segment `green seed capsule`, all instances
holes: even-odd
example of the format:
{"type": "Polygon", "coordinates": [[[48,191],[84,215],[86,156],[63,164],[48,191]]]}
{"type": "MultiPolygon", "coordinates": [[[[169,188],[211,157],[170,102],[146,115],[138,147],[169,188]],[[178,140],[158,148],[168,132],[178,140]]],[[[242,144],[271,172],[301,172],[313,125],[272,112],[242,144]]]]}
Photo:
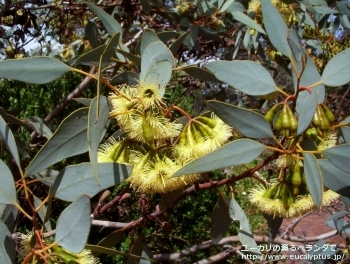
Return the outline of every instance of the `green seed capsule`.
{"type": "Polygon", "coordinates": [[[316,110],[313,116],[312,120],[312,124],[316,129],[316,127],[320,127],[321,123],[320,116],[319,116],[317,108],[316,109],[316,110]]]}
{"type": "Polygon", "coordinates": [[[282,115],[283,117],[282,112],[281,110],[278,114],[278,116],[274,125],[274,129],[278,132],[282,130],[282,115]]]}
{"type": "Polygon", "coordinates": [[[199,121],[202,123],[207,125],[211,128],[214,129],[216,127],[217,123],[217,121],[213,119],[202,116],[200,116],[195,119],[199,121]]]}
{"type": "Polygon", "coordinates": [[[187,135],[186,135],[188,124],[186,124],[186,125],[181,133],[179,137],[180,137],[178,143],[179,146],[185,146],[187,142],[187,135]]]}
{"type": "Polygon", "coordinates": [[[288,111],[289,106],[285,103],[283,106],[282,111],[282,128],[284,129],[288,129],[286,130],[290,129],[290,120],[289,116],[288,111]]]}
{"type": "Polygon", "coordinates": [[[187,144],[190,146],[194,146],[196,143],[196,141],[195,141],[193,133],[191,127],[192,129],[193,124],[191,123],[189,123],[187,129],[187,134],[186,132],[187,138],[187,144]]]}
{"type": "Polygon", "coordinates": [[[143,135],[145,140],[148,144],[153,145],[154,143],[154,135],[152,127],[149,125],[145,117],[143,117],[142,125],[143,135]]]}
{"type": "Polygon", "coordinates": [[[326,105],[322,104],[321,105],[323,110],[331,126],[335,123],[335,117],[332,112],[326,105]]]}
{"type": "Polygon", "coordinates": [[[320,130],[323,132],[330,130],[331,126],[321,106],[318,106],[319,110],[320,118],[321,116],[320,120],[321,120],[320,130]]]}
{"type": "Polygon", "coordinates": [[[299,192],[299,187],[301,184],[301,176],[300,171],[299,162],[297,159],[295,166],[293,174],[291,183],[292,183],[293,188],[293,192],[294,196],[297,196],[299,192]]]}
{"type": "Polygon", "coordinates": [[[298,122],[295,116],[289,107],[287,107],[288,114],[290,123],[290,130],[293,134],[294,133],[297,131],[298,123],[298,122]]]}
{"type": "Polygon", "coordinates": [[[266,112],[265,118],[267,121],[267,122],[271,124],[273,121],[276,111],[279,106],[279,104],[275,104],[277,105],[272,106],[267,113],[266,112]]]}
{"type": "Polygon", "coordinates": [[[265,199],[266,198],[274,199],[274,197],[276,193],[278,190],[280,184],[278,183],[277,183],[273,185],[262,195],[265,199]]]}

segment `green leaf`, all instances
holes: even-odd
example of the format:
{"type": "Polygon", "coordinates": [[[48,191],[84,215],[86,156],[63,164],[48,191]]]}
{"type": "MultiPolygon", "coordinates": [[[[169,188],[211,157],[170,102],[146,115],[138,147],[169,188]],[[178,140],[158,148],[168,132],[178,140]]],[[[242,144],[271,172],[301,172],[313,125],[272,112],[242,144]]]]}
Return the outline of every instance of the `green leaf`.
{"type": "Polygon", "coordinates": [[[177,70],[181,70],[192,76],[201,80],[205,80],[215,82],[220,82],[215,76],[215,75],[207,70],[200,68],[196,66],[187,66],[179,68],[175,69],[177,70]]]}
{"type": "Polygon", "coordinates": [[[95,23],[94,23],[89,20],[85,27],[85,32],[86,38],[87,38],[89,42],[93,49],[94,48],[95,48],[101,45],[101,44],[98,37],[99,34],[98,29],[95,23]]]}
{"type": "Polygon", "coordinates": [[[350,166],[349,168],[350,158],[350,144],[345,144],[343,145],[335,146],[324,150],[322,153],[327,159],[337,167],[342,170],[346,172],[350,172],[350,166]]]}
{"type": "Polygon", "coordinates": [[[110,62],[110,60],[115,54],[115,50],[111,49],[109,49],[106,53],[105,50],[107,45],[105,44],[85,53],[77,58],[72,64],[73,65],[85,65],[90,66],[95,64],[99,64],[100,58],[102,54],[104,54],[103,61],[102,59],[103,65],[104,65],[110,62]]]}
{"type": "Polygon", "coordinates": [[[350,127],[341,127],[341,131],[343,138],[346,143],[350,143],[350,127]]]}
{"type": "Polygon", "coordinates": [[[128,59],[134,63],[139,66],[140,64],[141,66],[141,59],[140,57],[125,51],[120,49],[117,49],[117,52],[121,54],[128,59]]]}
{"type": "Polygon", "coordinates": [[[56,227],[56,231],[55,242],[64,248],[74,253],[80,253],[84,249],[89,233],[91,225],[90,212],[90,198],[86,195],[81,195],[70,205],[63,211],[58,219],[56,227]]]}
{"type": "Polygon", "coordinates": [[[176,38],[180,36],[181,34],[179,32],[175,31],[162,31],[164,32],[160,32],[156,34],[160,41],[161,40],[166,46],[168,42],[168,41],[174,38],[176,38]]]}
{"type": "Polygon", "coordinates": [[[234,3],[234,0],[227,0],[229,1],[225,1],[223,5],[220,4],[219,6],[220,8],[219,13],[221,13],[225,11],[230,7],[230,5],[234,3]]]}
{"type": "MultiPolygon", "coordinates": [[[[45,222],[45,217],[47,209],[45,205],[43,205],[37,212],[41,220],[42,220],[47,231],[51,231],[52,229],[50,221],[45,222]]],[[[33,194],[34,207],[36,208],[43,202],[39,198],[34,195],[33,194]]]]}
{"type": "Polygon", "coordinates": [[[320,208],[322,204],[323,188],[322,175],[321,170],[314,155],[309,153],[304,152],[303,154],[304,160],[304,169],[307,186],[315,204],[318,208],[320,208]]]}
{"type": "Polygon", "coordinates": [[[156,41],[148,45],[142,55],[141,64],[141,68],[140,81],[145,85],[158,85],[161,91],[160,95],[163,96],[165,92],[165,87],[169,81],[171,77],[174,60],[172,54],[168,48],[160,41],[156,41]]]}
{"type": "Polygon", "coordinates": [[[92,101],[92,99],[88,98],[74,98],[73,100],[85,106],[89,107],[92,101]]]}
{"type": "Polygon", "coordinates": [[[228,84],[234,88],[239,90],[247,94],[252,95],[263,95],[277,91],[277,87],[272,77],[268,71],[264,67],[257,63],[252,61],[236,60],[238,61],[216,61],[210,62],[207,66],[208,69],[215,74],[215,75],[219,80],[228,84]]]}
{"type": "Polygon", "coordinates": [[[240,22],[252,28],[261,33],[266,34],[266,33],[263,28],[259,25],[252,19],[248,16],[242,12],[236,11],[235,11],[231,13],[234,18],[235,19],[240,22]]]}
{"type": "Polygon", "coordinates": [[[288,32],[288,38],[287,40],[291,48],[292,52],[293,55],[296,62],[300,62],[302,55],[303,55],[302,48],[299,42],[299,38],[296,31],[293,29],[289,29],[288,32]]]}
{"type": "Polygon", "coordinates": [[[229,204],[230,200],[226,198],[224,198],[220,196],[219,199],[214,208],[211,217],[211,237],[214,244],[218,244],[220,241],[224,236],[228,229],[231,222],[231,219],[229,213],[229,204]]]}
{"type": "Polygon", "coordinates": [[[120,39],[122,39],[122,28],[118,21],[116,20],[102,9],[92,4],[88,3],[85,4],[101,19],[101,20],[109,35],[112,36],[117,33],[120,33],[120,39]]]}
{"type": "Polygon", "coordinates": [[[207,104],[214,112],[214,113],[226,123],[231,126],[237,129],[245,136],[251,138],[273,138],[274,136],[270,126],[266,120],[262,115],[258,114],[253,111],[238,107],[228,104],[217,101],[208,101],[207,104]]]}
{"type": "Polygon", "coordinates": [[[149,45],[154,42],[160,41],[160,40],[153,30],[149,29],[146,29],[143,34],[142,37],[140,48],[140,53],[142,57],[145,51],[148,46],[149,45]]]}
{"type": "Polygon", "coordinates": [[[5,223],[9,230],[14,230],[14,228],[17,223],[16,219],[17,219],[19,212],[15,205],[11,204],[0,204],[0,219],[5,223]]]}
{"type": "Polygon", "coordinates": [[[249,221],[246,216],[244,212],[235,199],[231,199],[229,203],[229,214],[231,218],[235,221],[239,220],[240,224],[240,228],[238,236],[241,243],[247,247],[245,248],[252,252],[256,253],[260,255],[261,253],[258,249],[258,247],[255,241],[249,225],[249,221]]]}
{"type": "Polygon", "coordinates": [[[15,263],[16,253],[16,249],[15,245],[14,240],[12,237],[11,233],[3,221],[0,220],[0,263],[7,264],[11,264],[15,263]]]}
{"type": "Polygon", "coordinates": [[[140,260],[139,264],[151,264],[155,261],[150,261],[153,260],[153,255],[151,251],[144,242],[141,256],[142,258],[140,260]]]}
{"type": "Polygon", "coordinates": [[[65,73],[74,69],[60,61],[49,57],[31,57],[33,58],[17,59],[0,61],[0,78],[10,79],[37,84],[42,84],[50,82],[60,77],[65,73]]]}
{"type": "Polygon", "coordinates": [[[268,231],[269,239],[270,244],[275,239],[278,234],[282,224],[284,218],[282,217],[275,216],[264,214],[264,217],[267,221],[269,229],[268,231]]]}
{"type": "Polygon", "coordinates": [[[31,124],[34,128],[37,133],[48,139],[52,137],[53,133],[45,123],[47,123],[46,121],[38,117],[34,117],[36,116],[32,117],[29,117],[25,119],[26,122],[31,124]]]}
{"type": "Polygon", "coordinates": [[[55,182],[50,190],[50,195],[65,201],[74,201],[79,195],[84,194],[94,197],[99,192],[124,181],[130,174],[132,170],[130,166],[114,163],[101,163],[98,165],[99,177],[99,181],[100,185],[97,185],[90,163],[83,163],[81,164],[68,166],[60,172],[56,178],[55,182]]]}
{"type": "Polygon", "coordinates": [[[112,79],[110,83],[113,85],[118,85],[126,83],[127,84],[133,86],[135,86],[139,84],[139,74],[134,72],[122,72],[122,73],[115,75],[112,79]]]}
{"type": "Polygon", "coordinates": [[[334,87],[342,85],[350,81],[350,50],[349,48],[339,53],[330,60],[325,67],[325,68],[322,74],[321,82],[325,85],[334,87]]]}
{"type": "Polygon", "coordinates": [[[16,190],[13,176],[10,170],[6,164],[1,160],[0,161],[0,175],[1,179],[0,190],[0,204],[17,204],[17,201],[16,190]]]}
{"type": "Polygon", "coordinates": [[[31,179],[35,179],[42,182],[46,185],[50,187],[53,185],[56,178],[59,173],[59,171],[54,170],[50,169],[46,169],[42,171],[35,174],[29,177],[33,178],[31,179]]]}
{"type": "Polygon", "coordinates": [[[177,53],[177,52],[183,43],[187,36],[190,32],[191,31],[188,31],[183,34],[170,45],[169,48],[173,55],[174,57],[177,53]]]}
{"type": "Polygon", "coordinates": [[[344,125],[347,124],[350,124],[350,116],[347,117],[338,124],[344,125]]]}
{"type": "Polygon", "coordinates": [[[91,165],[96,181],[99,182],[98,171],[98,166],[97,153],[99,144],[105,133],[108,127],[109,115],[109,103],[107,97],[101,96],[99,102],[99,114],[97,115],[97,104],[98,97],[95,97],[91,103],[89,110],[88,119],[87,135],[88,139],[89,149],[89,154],[91,165]]]}
{"type": "Polygon", "coordinates": [[[297,135],[299,135],[305,131],[308,127],[313,117],[318,103],[317,100],[317,94],[313,92],[311,94],[307,91],[304,91],[300,92],[297,98],[296,106],[296,110],[298,114],[298,122],[297,135]]]}
{"type": "Polygon", "coordinates": [[[143,238],[142,233],[135,241],[129,253],[131,255],[128,257],[127,264],[139,264],[140,260],[140,259],[141,258],[136,256],[141,256],[143,247],[143,238]],[[132,255],[134,256],[131,256],[132,255]]]}
{"type": "Polygon", "coordinates": [[[0,139],[5,143],[15,162],[19,169],[20,168],[21,168],[19,155],[16,142],[12,132],[6,123],[2,116],[0,116],[0,139]]]}
{"type": "Polygon", "coordinates": [[[173,177],[189,174],[210,171],[231,166],[246,164],[252,161],[260,155],[266,148],[265,146],[255,141],[248,139],[239,139],[227,144],[216,150],[201,157],[200,158],[189,163],[176,172],[173,177]]]}
{"type": "Polygon", "coordinates": [[[273,46],[284,55],[290,58],[292,56],[292,52],[288,44],[287,38],[288,34],[288,29],[284,21],[279,12],[271,2],[270,0],[261,0],[261,5],[263,18],[265,29],[270,40],[273,46]]]}
{"type": "MultiPolygon", "coordinates": [[[[97,246],[111,248],[120,243],[122,240],[124,236],[124,230],[115,230],[106,237],[101,240],[97,245],[97,246]]],[[[94,256],[98,257],[101,253],[100,252],[96,252],[95,254],[94,252],[94,256]]]]}
{"type": "MultiPolygon", "coordinates": [[[[303,54],[303,56],[306,56],[306,68],[305,68],[300,80],[300,86],[308,87],[309,86],[313,85],[319,81],[321,77],[314,63],[312,58],[302,50],[303,54]]],[[[324,102],[325,94],[325,89],[324,85],[320,84],[311,89],[312,93],[316,93],[317,95],[318,100],[319,104],[324,102]]],[[[302,61],[298,62],[295,62],[296,67],[299,75],[302,71],[302,61]]],[[[297,82],[297,78],[295,74],[294,69],[292,72],[294,85],[294,89],[296,89],[297,82]]]]}
{"type": "Polygon", "coordinates": [[[29,165],[25,173],[25,176],[29,176],[39,172],[60,161],[65,158],[80,154],[88,151],[87,136],[88,112],[88,108],[82,108],[75,111],[62,121],[60,125],[53,135],[40,150],[29,165]]]}
{"type": "Polygon", "coordinates": [[[313,9],[319,14],[335,14],[340,12],[338,11],[325,6],[314,6],[313,9]]]}

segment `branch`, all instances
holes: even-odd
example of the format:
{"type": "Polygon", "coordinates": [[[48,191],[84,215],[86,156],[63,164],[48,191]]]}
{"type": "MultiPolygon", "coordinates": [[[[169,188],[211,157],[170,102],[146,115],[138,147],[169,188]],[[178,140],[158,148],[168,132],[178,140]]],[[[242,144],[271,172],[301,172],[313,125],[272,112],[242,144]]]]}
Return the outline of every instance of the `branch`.
{"type": "MultiPolygon", "coordinates": [[[[223,260],[227,258],[235,252],[237,250],[234,250],[230,248],[231,249],[226,249],[226,250],[217,254],[201,260],[196,262],[196,264],[207,264],[216,263],[223,260]]],[[[248,263],[253,264],[255,264],[250,260],[246,260],[248,263]]]]}

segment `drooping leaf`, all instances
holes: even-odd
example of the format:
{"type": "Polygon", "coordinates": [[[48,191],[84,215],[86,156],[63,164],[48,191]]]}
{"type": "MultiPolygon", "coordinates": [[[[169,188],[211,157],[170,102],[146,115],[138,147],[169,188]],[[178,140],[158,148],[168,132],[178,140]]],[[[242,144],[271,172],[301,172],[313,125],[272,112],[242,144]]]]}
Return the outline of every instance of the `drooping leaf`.
{"type": "Polygon", "coordinates": [[[30,176],[32,178],[37,180],[38,181],[42,182],[46,185],[50,187],[53,185],[56,178],[59,173],[59,171],[50,169],[44,169],[44,170],[35,174],[30,176]]]}
{"type": "Polygon", "coordinates": [[[248,139],[239,139],[227,144],[222,147],[195,160],[189,163],[176,172],[173,176],[180,176],[185,174],[189,174],[210,171],[230,166],[246,164],[252,161],[260,155],[266,148],[265,146],[258,142],[248,139]]]}
{"type": "Polygon", "coordinates": [[[141,256],[142,258],[140,260],[139,264],[149,264],[154,263],[150,261],[153,260],[153,255],[151,251],[144,242],[143,247],[143,248],[141,256]]]}
{"type": "Polygon", "coordinates": [[[339,53],[330,60],[325,67],[325,68],[322,74],[321,82],[325,85],[334,87],[342,85],[350,81],[350,50],[349,48],[339,53]]]}
{"type": "Polygon", "coordinates": [[[297,135],[299,135],[305,131],[308,127],[314,115],[317,105],[317,94],[313,91],[311,94],[307,91],[303,91],[301,92],[300,92],[297,98],[296,106],[296,110],[298,114],[298,122],[297,135]]]}
{"type": "Polygon", "coordinates": [[[346,143],[350,143],[350,127],[341,127],[341,131],[343,138],[346,143]]]}
{"type": "Polygon", "coordinates": [[[70,205],[63,211],[58,219],[56,227],[56,231],[55,242],[60,245],[64,248],[74,253],[80,253],[84,249],[89,233],[91,225],[90,212],[90,198],[86,195],[81,195],[70,205]]]}
{"type": "Polygon", "coordinates": [[[123,72],[114,76],[111,81],[110,83],[113,85],[118,85],[126,83],[127,84],[133,86],[135,86],[139,84],[139,75],[138,73],[127,71],[129,72],[123,72]]]}
{"type": "Polygon", "coordinates": [[[117,52],[121,54],[126,58],[128,59],[136,65],[141,65],[141,59],[140,57],[133,54],[120,49],[117,49],[117,52]]]}
{"type": "MultiPolygon", "coordinates": [[[[42,220],[47,231],[51,231],[52,229],[50,221],[45,222],[45,217],[47,208],[44,204],[37,212],[41,220],[42,220]]],[[[34,207],[36,208],[43,202],[39,198],[34,195],[33,194],[34,207]]]]}
{"type": "Polygon", "coordinates": [[[287,40],[289,44],[293,55],[296,62],[300,62],[301,58],[303,54],[301,46],[299,42],[299,38],[296,31],[293,29],[289,29],[288,32],[288,38],[287,40]]]}
{"type": "MultiPolygon", "coordinates": [[[[319,73],[314,63],[312,58],[302,50],[303,56],[305,59],[306,64],[306,68],[304,70],[300,80],[300,87],[302,86],[307,87],[316,84],[320,79],[321,78],[319,73]]],[[[325,88],[323,84],[318,84],[318,85],[314,87],[311,89],[312,93],[316,93],[317,95],[318,100],[319,104],[324,102],[325,94],[325,88]]],[[[298,62],[295,61],[295,63],[298,74],[301,74],[303,66],[302,60],[298,62]]],[[[296,74],[293,69],[292,73],[294,85],[294,89],[296,89],[297,82],[297,78],[296,74]]]]}
{"type": "Polygon", "coordinates": [[[264,67],[259,64],[252,61],[236,60],[238,61],[216,61],[210,62],[207,66],[208,69],[215,74],[216,78],[245,93],[251,95],[263,95],[277,91],[277,87],[272,77],[268,71],[264,67]]]}
{"type": "Polygon", "coordinates": [[[261,33],[266,34],[266,33],[263,28],[259,25],[252,19],[248,16],[242,12],[236,11],[235,11],[231,13],[235,20],[236,20],[252,28],[261,33]]]}
{"type": "Polygon", "coordinates": [[[101,19],[101,20],[109,35],[112,36],[117,33],[120,33],[120,39],[122,39],[122,28],[118,21],[116,20],[102,9],[92,4],[88,3],[85,4],[101,19]]]}
{"type": "Polygon", "coordinates": [[[227,10],[231,5],[232,4],[234,3],[234,0],[230,0],[226,1],[222,4],[217,5],[220,7],[219,12],[220,13],[221,13],[227,10]]]}
{"type": "MultiPolygon", "coordinates": [[[[97,246],[111,248],[120,243],[122,240],[124,236],[124,230],[115,230],[106,237],[101,240],[97,245],[97,246]]],[[[95,254],[94,252],[94,256],[98,257],[101,253],[100,252],[96,252],[95,254]]]]}
{"type": "Polygon", "coordinates": [[[60,172],[56,179],[54,184],[50,190],[50,195],[65,201],[74,201],[80,194],[86,194],[92,197],[98,193],[125,180],[131,174],[131,168],[130,166],[114,163],[101,163],[98,165],[99,177],[99,181],[100,185],[97,185],[90,163],[83,163],[81,164],[68,166],[60,172]]]}
{"type": "Polygon", "coordinates": [[[207,104],[214,112],[214,113],[226,123],[240,131],[244,136],[251,138],[273,138],[273,133],[270,126],[264,117],[257,113],[253,111],[217,101],[208,101],[207,104]]]}
{"type": "Polygon", "coordinates": [[[89,42],[92,47],[92,48],[96,48],[101,45],[101,44],[98,39],[98,34],[99,36],[98,29],[95,23],[94,23],[89,20],[85,27],[85,32],[86,38],[87,38],[89,42]]]}
{"type": "Polygon", "coordinates": [[[46,125],[47,123],[46,121],[38,117],[29,117],[25,119],[25,121],[31,124],[34,128],[37,133],[47,138],[47,139],[51,138],[51,137],[53,134],[49,127],[46,125]]]}
{"type": "Polygon", "coordinates": [[[173,55],[174,57],[177,53],[177,52],[183,43],[184,40],[190,32],[191,31],[187,31],[174,41],[169,47],[169,48],[173,55]]]}
{"type": "Polygon", "coordinates": [[[340,12],[338,11],[325,6],[315,6],[313,7],[316,12],[320,14],[335,14],[340,12]]]}
{"type": "Polygon", "coordinates": [[[96,181],[99,182],[98,171],[98,166],[97,153],[99,144],[105,133],[107,129],[109,121],[109,103],[107,97],[101,96],[99,102],[99,113],[97,116],[97,109],[96,109],[98,97],[95,97],[91,103],[89,110],[88,119],[88,125],[87,130],[89,149],[89,154],[91,165],[92,170],[93,170],[96,181]]]}
{"type": "Polygon", "coordinates": [[[304,169],[307,186],[315,204],[318,208],[320,208],[322,204],[323,190],[323,183],[321,170],[319,165],[314,155],[306,152],[303,153],[304,161],[304,169]]]}
{"type": "Polygon", "coordinates": [[[165,92],[165,87],[169,81],[171,77],[173,64],[174,64],[174,59],[169,49],[160,41],[156,41],[148,45],[142,55],[141,64],[141,69],[140,80],[143,84],[148,85],[159,85],[160,92],[160,96],[163,96],[165,92]]]}
{"type": "Polygon", "coordinates": [[[275,7],[270,0],[261,0],[261,6],[263,18],[265,29],[273,46],[284,55],[290,58],[292,56],[292,52],[288,44],[287,38],[288,34],[288,29],[283,19],[278,11],[275,7]]]}
{"type": "Polygon", "coordinates": [[[131,255],[128,257],[127,264],[139,264],[140,260],[140,258],[138,257],[133,257],[136,256],[141,256],[143,247],[143,237],[141,234],[135,241],[129,253],[131,255]]]}
{"type": "Polygon", "coordinates": [[[16,222],[17,217],[19,212],[18,208],[15,205],[11,204],[0,204],[0,219],[5,223],[9,230],[14,230],[14,229],[16,222]]]}
{"type": "Polygon", "coordinates": [[[152,43],[160,40],[157,35],[154,31],[150,29],[146,29],[143,34],[142,37],[140,45],[140,53],[142,57],[144,53],[148,45],[152,43]]]}
{"type": "Polygon", "coordinates": [[[221,81],[217,79],[214,74],[202,68],[200,68],[196,66],[184,66],[186,67],[177,68],[177,70],[181,70],[186,72],[188,74],[196,78],[198,78],[201,80],[205,80],[215,82],[219,82],[221,81]]]}
{"type": "Polygon", "coordinates": [[[342,170],[346,172],[350,172],[350,166],[349,168],[350,158],[350,145],[348,144],[343,144],[345,145],[340,145],[329,148],[324,150],[322,153],[327,159],[337,167],[342,170]]]}
{"type": "Polygon", "coordinates": [[[11,233],[3,221],[0,220],[0,263],[7,264],[11,264],[15,263],[16,253],[16,249],[14,240],[12,237],[11,233]]]}
{"type": "Polygon", "coordinates": [[[284,218],[283,217],[268,215],[269,214],[264,214],[265,219],[266,219],[268,224],[269,230],[268,229],[269,242],[272,243],[278,234],[284,218]]]}
{"type": "Polygon", "coordinates": [[[32,58],[18,59],[0,61],[0,78],[10,79],[37,84],[42,84],[50,82],[60,77],[65,73],[73,70],[72,68],[60,61],[50,57],[30,57],[32,58]]]}
{"type": "Polygon", "coordinates": [[[249,225],[249,221],[246,216],[244,212],[235,199],[231,199],[229,203],[229,214],[232,219],[236,221],[238,220],[240,223],[240,228],[238,236],[241,243],[246,246],[249,251],[256,253],[260,255],[261,253],[258,249],[258,247],[255,241],[249,225]]]}
{"type": "Polygon", "coordinates": [[[1,160],[0,161],[0,177],[1,181],[0,188],[0,204],[17,204],[17,201],[16,190],[13,176],[10,170],[6,164],[1,160]]]}
{"type": "Polygon", "coordinates": [[[228,229],[231,222],[231,219],[229,213],[229,204],[230,200],[226,198],[224,198],[220,196],[218,201],[215,206],[212,212],[211,219],[211,237],[214,244],[218,244],[220,241],[224,236],[228,229]]]}
{"type": "Polygon", "coordinates": [[[8,126],[7,125],[4,119],[0,115],[0,139],[5,143],[9,150],[9,151],[19,169],[21,167],[20,163],[20,159],[19,156],[16,142],[12,132],[8,126]]]}
{"type": "Polygon", "coordinates": [[[109,49],[108,52],[104,52],[105,50],[107,45],[105,44],[85,53],[77,58],[71,65],[85,65],[90,66],[95,64],[99,64],[100,58],[102,54],[104,53],[104,56],[102,61],[103,65],[109,63],[111,58],[115,55],[115,51],[113,49],[109,49]]]}
{"type": "Polygon", "coordinates": [[[65,158],[80,154],[88,151],[87,136],[88,112],[88,108],[82,108],[75,111],[62,121],[60,125],[53,135],[40,150],[29,165],[25,173],[26,176],[30,176],[43,170],[65,158]]]}

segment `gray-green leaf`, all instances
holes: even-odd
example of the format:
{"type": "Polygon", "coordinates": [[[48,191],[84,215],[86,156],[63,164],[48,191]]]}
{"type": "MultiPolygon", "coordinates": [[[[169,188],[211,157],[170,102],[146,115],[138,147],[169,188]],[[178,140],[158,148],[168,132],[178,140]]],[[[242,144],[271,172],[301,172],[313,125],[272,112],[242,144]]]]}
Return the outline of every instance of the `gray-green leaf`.
{"type": "Polygon", "coordinates": [[[173,176],[180,176],[185,174],[189,174],[210,171],[231,166],[244,164],[248,163],[252,161],[262,153],[266,148],[265,146],[258,142],[248,139],[240,139],[227,144],[212,152],[207,154],[200,158],[189,163],[176,172],[173,176]]]}
{"type": "Polygon", "coordinates": [[[1,181],[0,188],[0,204],[17,204],[17,201],[16,190],[13,176],[10,170],[6,164],[1,160],[0,161],[0,177],[1,181]]]}
{"type": "Polygon", "coordinates": [[[207,104],[214,112],[216,115],[226,123],[240,131],[244,136],[251,138],[273,138],[273,133],[270,126],[266,120],[263,116],[253,111],[217,101],[208,101],[207,104]]]}
{"type": "Polygon", "coordinates": [[[62,212],[57,222],[56,231],[55,242],[62,246],[64,248],[74,253],[80,253],[84,249],[89,233],[91,225],[90,212],[90,198],[86,195],[81,195],[70,205],[62,212]]]}
{"type": "Polygon", "coordinates": [[[315,204],[318,208],[320,208],[322,204],[323,190],[323,183],[321,170],[314,155],[306,152],[303,153],[304,161],[304,169],[307,186],[315,204]]]}
{"type": "Polygon", "coordinates": [[[339,53],[330,60],[325,67],[324,72],[323,70],[321,81],[324,85],[331,86],[333,87],[342,85],[350,81],[350,50],[349,48],[339,53]]]}
{"type": "Polygon", "coordinates": [[[0,116],[0,135],[1,135],[0,139],[5,143],[9,150],[17,166],[20,168],[20,160],[19,156],[16,142],[12,132],[6,123],[2,116],[0,116]]]}
{"type": "Polygon", "coordinates": [[[16,251],[14,240],[12,237],[10,232],[4,222],[0,220],[0,263],[7,264],[11,264],[15,263],[16,251]]]}
{"type": "Polygon", "coordinates": [[[215,75],[219,80],[228,84],[234,88],[239,90],[247,94],[252,95],[263,95],[277,91],[277,87],[272,77],[268,71],[264,67],[259,64],[252,61],[245,60],[237,61],[216,61],[210,62],[207,66],[208,69],[215,74],[215,75]]]}
{"type": "Polygon", "coordinates": [[[343,145],[335,146],[324,150],[322,153],[327,159],[337,167],[342,170],[346,172],[350,172],[350,166],[349,168],[350,158],[350,146],[349,144],[345,144],[343,145]]]}
{"type": "Polygon", "coordinates": [[[218,201],[215,206],[212,212],[211,219],[211,237],[214,244],[218,244],[220,241],[224,236],[228,229],[231,222],[231,219],[229,213],[229,204],[230,200],[226,198],[224,198],[220,196],[218,201]]]}

